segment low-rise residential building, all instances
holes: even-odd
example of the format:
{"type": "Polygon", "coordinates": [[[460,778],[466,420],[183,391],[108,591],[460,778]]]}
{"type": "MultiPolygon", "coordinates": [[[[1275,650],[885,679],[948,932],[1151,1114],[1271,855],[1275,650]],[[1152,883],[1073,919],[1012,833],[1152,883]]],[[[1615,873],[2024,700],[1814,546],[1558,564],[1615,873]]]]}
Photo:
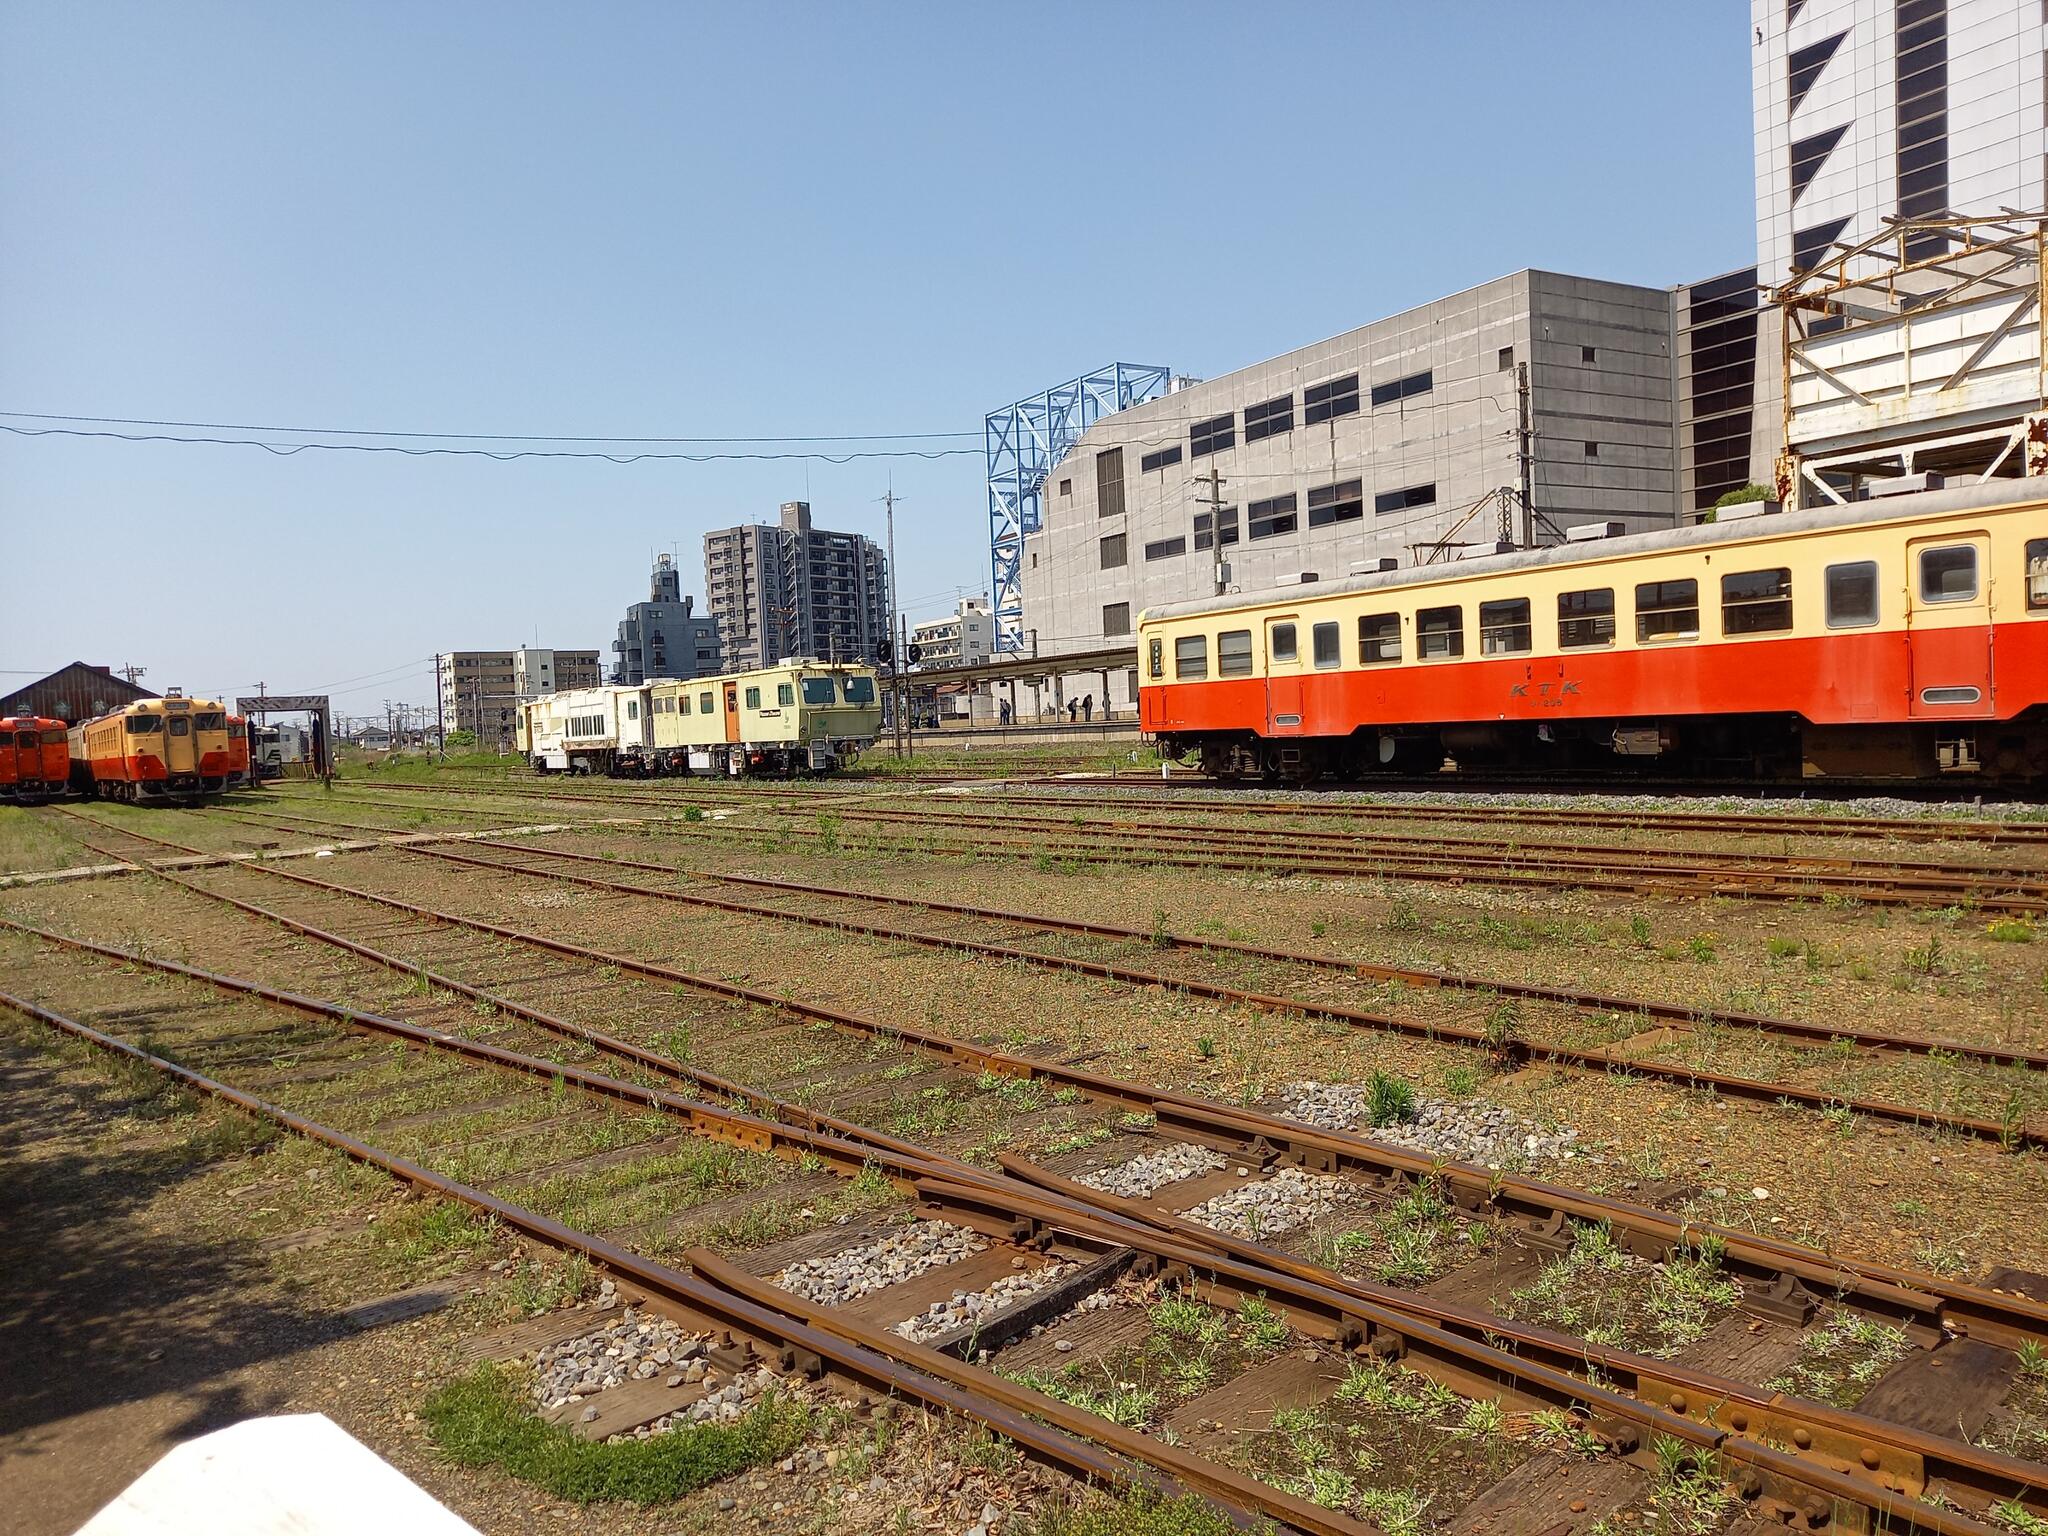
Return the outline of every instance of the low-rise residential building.
{"type": "Polygon", "coordinates": [[[952,615],[914,625],[910,633],[911,657],[913,666],[924,669],[973,665],[988,661],[993,656],[995,631],[993,615],[987,597],[973,597],[960,599],[952,615]]]}
{"type": "Polygon", "coordinates": [[[512,742],[517,705],[524,700],[565,689],[594,685],[601,680],[597,651],[526,647],[507,650],[444,652],[438,659],[438,678],[442,729],[449,732],[468,731],[486,746],[512,742]]]}

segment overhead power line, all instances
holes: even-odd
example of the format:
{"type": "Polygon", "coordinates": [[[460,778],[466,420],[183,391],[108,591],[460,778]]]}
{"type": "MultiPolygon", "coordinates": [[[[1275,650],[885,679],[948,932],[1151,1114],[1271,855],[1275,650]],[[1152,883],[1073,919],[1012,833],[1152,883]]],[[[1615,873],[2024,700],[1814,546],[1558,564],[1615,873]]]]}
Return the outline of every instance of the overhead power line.
{"type": "Polygon", "coordinates": [[[490,433],[287,426],[158,419],[119,418],[71,414],[0,410],[0,418],[77,423],[101,426],[147,427],[254,433],[282,433],[320,437],[368,437],[450,441],[625,444],[701,444],[724,443],[767,444],[856,443],[983,438],[980,431],[780,436],[666,435],[596,436],[570,434],[490,433]]]}

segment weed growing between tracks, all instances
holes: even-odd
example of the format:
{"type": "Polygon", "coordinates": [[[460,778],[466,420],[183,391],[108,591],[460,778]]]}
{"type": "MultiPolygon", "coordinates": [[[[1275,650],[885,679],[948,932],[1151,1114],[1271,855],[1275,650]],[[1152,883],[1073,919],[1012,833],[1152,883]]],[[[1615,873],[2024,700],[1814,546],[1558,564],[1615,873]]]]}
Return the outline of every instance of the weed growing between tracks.
{"type": "Polygon", "coordinates": [[[522,1398],[517,1373],[486,1364],[440,1388],[423,1403],[420,1414],[436,1444],[457,1463],[474,1467],[495,1466],[571,1502],[623,1501],[644,1505],[674,1500],[733,1472],[785,1456],[807,1437],[818,1418],[807,1405],[785,1399],[769,1399],[733,1425],[701,1424],[641,1440],[592,1443],[537,1417],[522,1398]]]}
{"type": "Polygon", "coordinates": [[[1592,1344],[1636,1350],[1657,1357],[1671,1356],[1703,1335],[1714,1320],[1740,1300],[1739,1285],[1721,1272],[1717,1254],[1710,1251],[1697,1258],[1675,1258],[1653,1265],[1620,1249],[1605,1223],[1575,1226],[1570,1250],[1545,1264],[1531,1283],[1512,1292],[1512,1315],[1533,1318],[1581,1335],[1592,1344]]]}

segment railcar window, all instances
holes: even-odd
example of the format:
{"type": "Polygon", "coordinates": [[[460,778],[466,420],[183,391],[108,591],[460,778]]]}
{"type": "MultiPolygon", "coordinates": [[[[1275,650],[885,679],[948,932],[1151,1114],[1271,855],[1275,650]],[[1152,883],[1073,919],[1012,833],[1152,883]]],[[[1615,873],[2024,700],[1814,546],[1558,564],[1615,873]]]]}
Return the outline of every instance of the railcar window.
{"type": "Polygon", "coordinates": [[[1531,605],[1528,599],[1511,599],[1481,603],[1479,610],[1479,629],[1482,655],[1527,653],[1532,649],[1531,605]]]}
{"type": "Polygon", "coordinates": [[[692,696],[685,694],[680,694],[677,699],[677,712],[684,715],[692,714],[692,696]]]}
{"type": "Polygon", "coordinates": [[[1699,629],[1698,593],[1696,579],[1638,583],[1635,594],[1637,641],[1644,642],[1697,639],[1699,629]]]}
{"type": "Polygon", "coordinates": [[[1463,653],[1462,607],[1455,605],[1421,610],[1417,614],[1418,652],[1421,659],[1437,659],[1461,657],[1463,653]]]}
{"type": "Polygon", "coordinates": [[[832,705],[835,696],[831,677],[807,677],[802,680],[803,697],[805,704],[815,706],[832,705]]]}
{"type": "Polygon", "coordinates": [[[639,718],[638,700],[628,699],[627,704],[626,715],[627,719],[635,720],[639,718]]]}
{"type": "Polygon", "coordinates": [[[1253,672],[1251,634],[1249,629],[1220,633],[1217,642],[1217,671],[1219,677],[1248,676],[1253,672]]]}
{"type": "Polygon", "coordinates": [[[844,681],[844,690],[846,701],[851,704],[865,705],[873,702],[875,695],[873,678],[865,676],[849,676],[844,681]]]}
{"type": "Polygon", "coordinates": [[[194,725],[197,730],[220,730],[225,728],[226,721],[224,712],[212,711],[205,711],[194,716],[194,725]]]}
{"type": "Polygon", "coordinates": [[[168,733],[174,737],[185,737],[191,734],[191,722],[189,718],[181,716],[170,717],[168,724],[168,733]]]}
{"type": "Polygon", "coordinates": [[[745,689],[744,702],[745,707],[750,710],[758,710],[761,706],[761,689],[757,686],[752,686],[745,689]]]}
{"type": "Polygon", "coordinates": [[[1270,660],[1274,662],[1295,662],[1298,658],[1295,624],[1289,623],[1271,626],[1269,633],[1269,644],[1270,660]]]}
{"type": "Polygon", "coordinates": [[[1339,626],[1334,622],[1316,624],[1312,631],[1313,664],[1317,669],[1334,668],[1341,666],[1341,648],[1339,626]]]}
{"type": "Polygon", "coordinates": [[[793,684],[784,682],[777,685],[777,691],[778,707],[792,707],[795,702],[795,690],[793,684]]]}
{"type": "Polygon", "coordinates": [[[699,694],[698,707],[701,712],[709,714],[715,712],[714,693],[708,691],[699,694]]]}
{"type": "Polygon", "coordinates": [[[1963,545],[1924,550],[1920,556],[1920,597],[1925,603],[1974,600],[1978,591],[1976,552],[1973,546],[1963,545]]]}
{"type": "Polygon", "coordinates": [[[1369,664],[1400,661],[1402,656],[1400,619],[1397,613],[1360,616],[1358,630],[1360,664],[1369,664]]]}
{"type": "Polygon", "coordinates": [[[37,746],[37,737],[34,731],[22,731],[15,733],[14,745],[18,748],[31,748],[37,746]]]}
{"type": "Polygon", "coordinates": [[[2048,539],[2029,540],[2025,546],[2026,604],[2028,611],[2048,610],[2048,539]]]}
{"type": "Polygon", "coordinates": [[[1615,610],[1613,589],[1609,588],[1560,593],[1558,604],[1559,642],[1560,648],[1579,648],[1611,645],[1615,637],[1615,610]]]}
{"type": "MultiPolygon", "coordinates": [[[[1176,637],[1175,647],[1175,676],[1177,680],[1204,680],[1207,675],[1207,637],[1202,635],[1176,637]]],[[[1223,648],[1219,644],[1219,655],[1223,648]]]]}
{"type": "Polygon", "coordinates": [[[1790,572],[1787,567],[1743,573],[1732,573],[1722,578],[1722,622],[1724,635],[1751,634],[1790,630],[1793,626],[1790,572]]]}
{"type": "Polygon", "coordinates": [[[161,718],[153,715],[133,715],[126,718],[126,729],[129,734],[152,734],[160,732],[162,723],[161,718]]]}
{"type": "Polygon", "coordinates": [[[1861,561],[1828,566],[1825,573],[1825,622],[1829,628],[1866,627],[1879,621],[1878,568],[1875,561],[1861,561]]]}

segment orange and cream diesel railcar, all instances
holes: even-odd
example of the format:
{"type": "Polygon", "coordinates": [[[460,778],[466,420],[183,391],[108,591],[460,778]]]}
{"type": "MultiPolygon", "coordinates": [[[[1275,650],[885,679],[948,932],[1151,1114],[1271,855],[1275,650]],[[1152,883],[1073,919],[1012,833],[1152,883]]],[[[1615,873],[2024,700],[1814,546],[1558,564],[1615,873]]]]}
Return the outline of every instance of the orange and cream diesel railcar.
{"type": "Polygon", "coordinates": [[[73,787],[105,798],[138,801],[194,802],[227,789],[232,757],[227,714],[221,702],[172,695],[138,701],[70,729],[73,787]]]}
{"type": "Polygon", "coordinates": [[[1169,756],[1198,752],[1205,770],[1220,776],[1302,780],[1329,773],[1436,772],[1445,763],[1585,771],[1608,767],[1726,778],[1925,778],[1962,773],[2006,781],[2048,783],[2048,481],[1999,481],[1332,580],[1148,609],[1139,620],[1142,725],[1169,756]]]}

